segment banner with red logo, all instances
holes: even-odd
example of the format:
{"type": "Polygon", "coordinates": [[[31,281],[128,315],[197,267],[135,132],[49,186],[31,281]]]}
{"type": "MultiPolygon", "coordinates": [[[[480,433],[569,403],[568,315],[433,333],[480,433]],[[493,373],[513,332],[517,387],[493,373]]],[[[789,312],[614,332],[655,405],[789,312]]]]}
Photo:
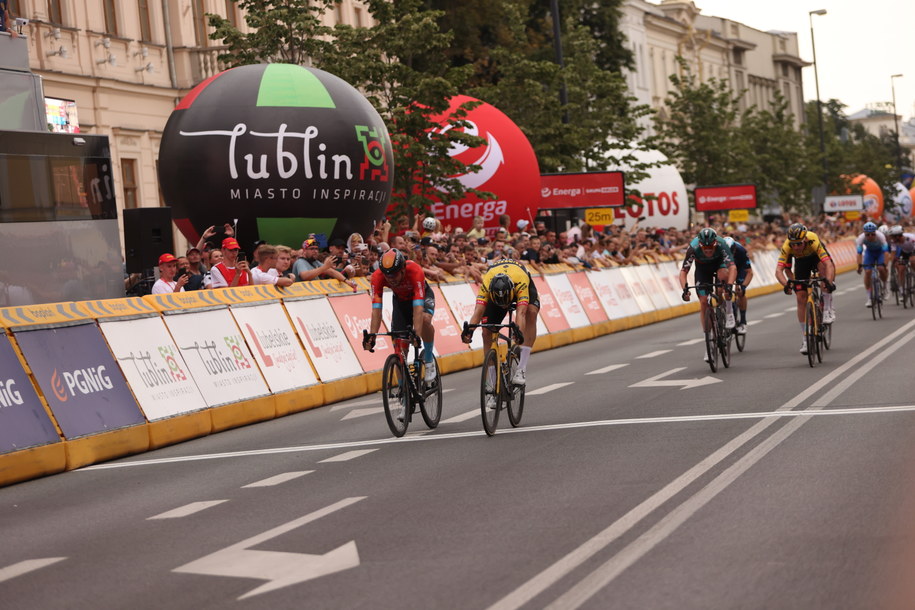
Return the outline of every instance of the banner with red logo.
{"type": "Polygon", "coordinates": [[[278,301],[254,306],[232,306],[230,310],[245,338],[272,392],[277,393],[317,384],[318,382],[305,353],[287,317],[282,305],[278,301]]]}
{"type": "MultiPolygon", "coordinates": [[[[443,284],[438,287],[459,328],[463,328],[463,323],[470,320],[475,308],[477,289],[475,284],[465,283],[457,283],[453,284],[443,284]]],[[[472,341],[469,345],[469,349],[481,349],[483,345],[480,332],[475,332],[472,341]]]]}
{"type": "Polygon", "coordinates": [[[563,208],[616,207],[624,205],[625,199],[624,173],[619,171],[604,172],[575,173],[561,174],[541,174],[541,195],[540,208],[548,209],[563,208]]]}
{"type": "Polygon", "coordinates": [[[164,320],[205,400],[210,407],[247,400],[266,395],[270,392],[246,343],[228,309],[165,315],[164,320]]]}
{"type": "Polygon", "coordinates": [[[570,329],[570,325],[563,313],[560,304],[546,280],[539,276],[533,276],[533,280],[538,292],[538,296],[541,303],[541,307],[540,314],[549,332],[552,333],[570,329]]]}
{"type": "MultiPolygon", "coordinates": [[[[297,300],[285,300],[284,305],[321,380],[326,382],[353,376],[363,372],[350,344],[333,310],[325,297],[297,300]]],[[[379,338],[376,349],[380,346],[385,347],[384,338],[379,338]]]]}
{"type": "Polygon", "coordinates": [[[39,386],[65,437],[70,439],[145,423],[145,419],[103,338],[99,328],[93,323],[74,326],[15,332],[16,338],[39,386]]]}
{"type": "Polygon", "coordinates": [[[756,186],[752,184],[744,184],[742,185],[696,186],[694,192],[697,211],[711,211],[750,208],[757,208],[756,186]]]}
{"type": "Polygon", "coordinates": [[[100,321],[100,327],[134,394],[148,420],[153,421],[206,408],[207,405],[193,379],[185,362],[161,318],[161,316],[115,321],[100,321]]]}
{"type": "Polygon", "coordinates": [[[591,324],[597,324],[608,320],[608,316],[595,291],[587,277],[588,273],[598,273],[596,272],[577,272],[568,274],[567,277],[591,324]]]}
{"type": "MultiPolygon", "coordinates": [[[[367,292],[353,295],[332,296],[328,297],[328,301],[339,321],[345,336],[359,361],[363,371],[367,372],[381,370],[388,353],[387,348],[389,341],[377,341],[374,352],[367,351],[362,348],[363,330],[369,330],[372,308],[371,297],[367,292]]],[[[379,332],[386,332],[386,328],[380,328],[379,332]]]]}
{"type": "Polygon", "coordinates": [[[548,275],[544,278],[549,286],[560,308],[569,324],[573,328],[578,328],[590,325],[589,318],[580,303],[575,291],[571,285],[567,274],[556,274],[554,275],[548,275]]]}
{"type": "Polygon", "coordinates": [[[60,437],[41,403],[8,338],[4,337],[0,341],[0,454],[61,441],[60,437]]]}

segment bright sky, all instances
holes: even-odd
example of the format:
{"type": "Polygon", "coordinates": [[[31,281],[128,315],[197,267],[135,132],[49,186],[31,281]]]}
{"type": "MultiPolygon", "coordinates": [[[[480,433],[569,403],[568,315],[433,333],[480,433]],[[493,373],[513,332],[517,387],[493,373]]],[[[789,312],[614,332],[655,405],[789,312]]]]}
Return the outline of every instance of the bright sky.
{"type": "MultiPolygon", "coordinates": [[[[847,105],[846,114],[852,114],[874,102],[891,102],[894,85],[897,113],[905,120],[915,115],[915,1],[906,0],[694,0],[695,5],[706,15],[724,17],[763,31],[775,30],[797,32],[801,58],[813,62],[809,11],[827,9],[827,15],[812,15],[817,57],[820,97],[824,101],[835,97],[847,105]],[[891,79],[895,73],[904,76],[891,79]]],[[[816,100],[814,69],[812,65],[803,72],[805,99],[816,100]]]]}

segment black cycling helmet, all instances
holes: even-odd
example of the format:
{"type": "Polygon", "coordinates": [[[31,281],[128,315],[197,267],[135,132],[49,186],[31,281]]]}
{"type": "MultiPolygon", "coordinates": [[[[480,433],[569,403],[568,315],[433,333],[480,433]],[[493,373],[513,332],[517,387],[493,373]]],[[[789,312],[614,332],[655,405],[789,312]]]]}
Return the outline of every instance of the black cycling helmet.
{"type": "Polygon", "coordinates": [[[807,227],[799,223],[794,223],[788,227],[787,234],[788,239],[792,241],[796,241],[805,240],[807,236],[807,227]]]}
{"type": "Polygon", "coordinates": [[[698,241],[701,246],[713,246],[717,244],[717,234],[714,229],[709,228],[705,228],[700,230],[698,234],[698,241]]]}
{"type": "Polygon", "coordinates": [[[379,267],[383,274],[389,276],[394,275],[404,269],[406,262],[404,255],[397,248],[392,248],[384,253],[380,259],[379,263],[379,267]]]}
{"type": "Polygon", "coordinates": [[[492,278],[489,288],[491,302],[498,307],[507,308],[511,305],[513,294],[514,284],[510,277],[504,273],[499,273],[492,278]]]}

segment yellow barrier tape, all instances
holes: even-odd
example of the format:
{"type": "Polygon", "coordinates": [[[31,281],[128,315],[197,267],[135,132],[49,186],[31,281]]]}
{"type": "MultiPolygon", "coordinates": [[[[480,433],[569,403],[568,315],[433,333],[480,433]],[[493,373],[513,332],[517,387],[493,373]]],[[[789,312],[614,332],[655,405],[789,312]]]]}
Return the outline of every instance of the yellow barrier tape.
{"type": "Polygon", "coordinates": [[[0,326],[7,328],[76,322],[91,319],[92,315],[80,303],[72,302],[40,304],[14,307],[0,308],[0,326]]]}

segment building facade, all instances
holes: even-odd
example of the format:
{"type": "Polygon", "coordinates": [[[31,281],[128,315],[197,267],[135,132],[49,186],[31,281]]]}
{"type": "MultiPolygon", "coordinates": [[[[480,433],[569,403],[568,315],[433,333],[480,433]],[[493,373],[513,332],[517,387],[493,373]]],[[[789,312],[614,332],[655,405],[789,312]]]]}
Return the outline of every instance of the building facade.
{"type": "MultiPolygon", "coordinates": [[[[207,13],[222,15],[244,32],[248,29],[236,2],[229,0],[11,0],[12,15],[30,20],[19,43],[28,45],[30,70],[42,77],[45,97],[74,101],[80,132],[108,135],[115,172],[119,212],[125,208],[165,206],[160,194],[157,175],[159,147],[164,127],[174,107],[191,88],[224,69],[216,57],[226,49],[208,37],[212,30],[207,23],[207,13]]],[[[366,25],[371,17],[364,5],[356,0],[343,0],[324,17],[327,24],[344,23],[356,26],[366,25]]],[[[176,250],[183,251],[184,238],[175,232],[176,250]]]]}
{"type": "MultiPolygon", "coordinates": [[[[784,97],[797,128],[804,122],[802,69],[810,64],[799,57],[797,33],[787,32],[764,32],[728,19],[703,15],[691,0],[663,0],[658,4],[640,0],[627,0],[623,7],[621,30],[634,57],[635,69],[626,73],[629,89],[639,102],[655,109],[661,119],[666,118],[666,100],[673,88],[669,76],[683,74],[677,58],[682,58],[690,70],[702,83],[714,78],[727,83],[735,93],[741,93],[740,102],[741,109],[752,107],[771,108],[778,91],[784,97]]],[[[647,118],[645,126],[651,128],[647,118]]]]}

